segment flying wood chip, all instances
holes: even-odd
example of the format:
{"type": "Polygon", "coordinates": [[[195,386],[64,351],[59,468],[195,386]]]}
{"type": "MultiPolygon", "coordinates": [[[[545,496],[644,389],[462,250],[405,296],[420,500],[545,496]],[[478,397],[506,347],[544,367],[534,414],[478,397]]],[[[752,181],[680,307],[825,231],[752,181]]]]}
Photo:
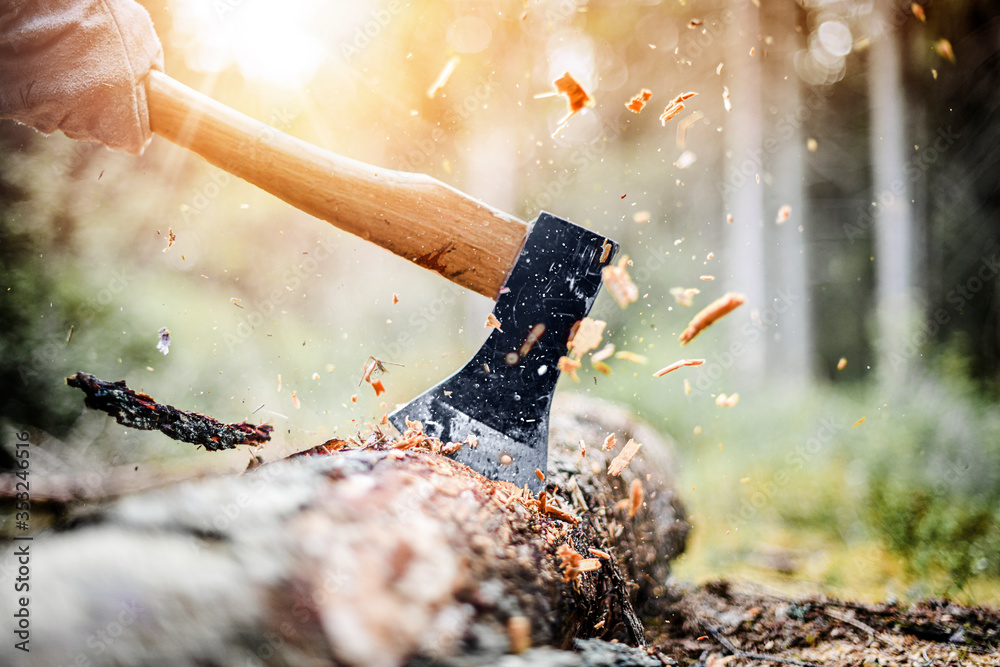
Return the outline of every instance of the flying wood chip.
{"type": "Polygon", "coordinates": [[[718,395],[715,402],[718,407],[733,407],[739,402],[739,394],[737,393],[728,396],[723,393],[718,395]]]}
{"type": "Polygon", "coordinates": [[[792,211],[789,205],[786,204],[781,206],[778,212],[776,219],[776,224],[784,224],[788,220],[790,216],[792,211]]]}
{"type": "Polygon", "coordinates": [[[615,353],[615,358],[627,361],[634,363],[643,364],[647,363],[647,358],[643,355],[637,354],[627,350],[623,350],[615,353]]]}
{"type": "Polygon", "coordinates": [[[572,333],[567,345],[568,350],[575,353],[576,358],[580,358],[589,351],[596,348],[600,345],[606,325],[605,321],[585,317],[576,324],[574,333],[572,333]]]}
{"type": "Polygon", "coordinates": [[[625,105],[628,109],[634,113],[640,113],[653,94],[649,89],[642,89],[640,93],[635,96],[627,103],[625,105]]]}
{"type": "Polygon", "coordinates": [[[681,359],[657,371],[653,375],[653,377],[661,377],[680,368],[687,366],[699,366],[705,363],[705,359],[681,359]]]}
{"type": "Polygon", "coordinates": [[[568,71],[563,76],[556,80],[554,83],[559,93],[566,94],[569,100],[570,115],[577,113],[591,102],[591,98],[571,75],[568,71]]]}
{"type": "Polygon", "coordinates": [[[558,368],[561,372],[566,373],[575,381],[579,381],[576,371],[580,368],[581,362],[566,356],[561,356],[558,361],[558,368]]]}
{"type": "Polygon", "coordinates": [[[675,298],[676,302],[680,305],[688,307],[692,306],[694,296],[700,293],[700,290],[696,288],[692,288],[674,287],[669,290],[670,294],[675,298]]]}
{"type": "Polygon", "coordinates": [[[680,113],[686,106],[682,103],[698,94],[694,92],[686,92],[675,97],[660,116],[661,124],[664,125],[670,120],[680,113]]]}
{"type": "Polygon", "coordinates": [[[636,478],[631,482],[629,494],[629,498],[630,502],[628,514],[628,518],[634,518],[636,514],[641,507],[644,499],[644,489],[640,479],[636,478]]]}
{"type": "Polygon", "coordinates": [[[172,228],[168,228],[168,233],[167,246],[163,249],[163,253],[169,250],[172,246],[176,240],[176,236],[172,228]]]}
{"type": "Polygon", "coordinates": [[[600,350],[594,353],[591,358],[593,364],[599,363],[604,361],[613,355],[615,350],[615,345],[612,343],[608,343],[600,350]]]}
{"type": "Polygon", "coordinates": [[[948,39],[942,38],[935,43],[935,49],[940,56],[952,63],[955,63],[955,55],[951,44],[948,39]]]}
{"type": "Polygon", "coordinates": [[[610,265],[603,268],[602,273],[604,284],[621,308],[625,308],[628,304],[638,300],[638,289],[632,281],[627,271],[628,257],[624,255],[616,265],[610,265]]]}
{"type": "Polygon", "coordinates": [[[642,446],[640,443],[636,443],[633,439],[630,438],[619,454],[613,459],[609,465],[607,473],[611,476],[618,476],[625,469],[642,446]]]}
{"type": "Polygon", "coordinates": [[[736,293],[728,293],[710,304],[696,315],[678,338],[684,346],[700,333],[716,321],[734,310],[745,302],[746,296],[736,293]]]}

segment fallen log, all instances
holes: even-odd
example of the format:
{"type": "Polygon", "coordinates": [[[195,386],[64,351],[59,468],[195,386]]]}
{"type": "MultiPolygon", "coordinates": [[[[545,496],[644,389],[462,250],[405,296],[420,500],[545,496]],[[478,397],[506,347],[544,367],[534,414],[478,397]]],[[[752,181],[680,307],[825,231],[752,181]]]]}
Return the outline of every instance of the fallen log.
{"type": "MultiPolygon", "coordinates": [[[[268,464],[245,474],[202,479],[132,495],[84,511],[60,531],[35,536],[31,543],[31,659],[41,664],[273,664],[309,665],[492,664],[502,655],[544,645],[548,650],[524,653],[517,664],[551,664],[551,650],[576,649],[568,665],[604,664],[601,650],[578,639],[617,641],[615,664],[650,665],[640,618],[661,595],[671,559],[681,551],[688,526],[673,487],[669,446],[662,438],[607,403],[577,399],[554,410],[545,500],[504,482],[492,482],[440,453],[448,444],[432,441],[413,429],[400,440],[374,436],[361,447],[335,441],[308,455],[268,464]],[[642,438],[642,449],[618,478],[606,475],[607,465],[621,447],[606,451],[600,445],[612,431],[619,443],[642,438]],[[645,491],[636,501],[637,482],[645,491]]],[[[8,641],[0,645],[0,664],[14,664],[21,654],[8,641]]],[[[14,547],[0,561],[0,568],[14,561],[14,547]]]]}

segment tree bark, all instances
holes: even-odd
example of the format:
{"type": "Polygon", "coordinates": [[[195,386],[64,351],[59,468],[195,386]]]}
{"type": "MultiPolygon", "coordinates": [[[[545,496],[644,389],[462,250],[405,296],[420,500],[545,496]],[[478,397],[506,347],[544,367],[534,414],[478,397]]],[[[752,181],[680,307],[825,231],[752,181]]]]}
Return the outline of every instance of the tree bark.
{"type": "MultiPolygon", "coordinates": [[[[649,612],[663,593],[670,560],[682,550],[688,526],[672,484],[672,460],[668,443],[612,405],[579,399],[554,412],[546,506],[511,485],[489,480],[433,450],[439,445],[416,437],[400,442],[374,437],[362,448],[340,441],[327,443],[326,453],[271,463],[242,475],[204,479],[129,496],[85,512],[60,531],[36,536],[32,542],[31,655],[40,664],[70,664],[81,655],[93,664],[203,664],[386,665],[417,664],[474,656],[480,665],[528,645],[570,649],[579,638],[596,638],[645,647],[639,614],[649,612]],[[607,463],[629,437],[642,438],[643,448],[619,478],[606,475],[607,463]],[[574,574],[565,567],[569,548],[598,568],[574,574]],[[633,479],[644,487],[644,501],[629,518],[633,479]],[[613,431],[619,446],[606,452],[600,444],[613,431]]],[[[0,648],[0,663],[11,664],[21,655],[6,641],[0,648]]],[[[648,664],[642,650],[621,664],[648,664]]],[[[0,563],[14,562],[11,548],[0,563]]]]}

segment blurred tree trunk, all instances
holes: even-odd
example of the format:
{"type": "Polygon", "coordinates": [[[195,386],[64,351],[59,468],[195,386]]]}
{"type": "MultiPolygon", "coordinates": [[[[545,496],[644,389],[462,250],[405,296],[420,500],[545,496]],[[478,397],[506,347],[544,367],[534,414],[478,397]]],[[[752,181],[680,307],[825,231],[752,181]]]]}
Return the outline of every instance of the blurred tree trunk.
{"type": "Polygon", "coordinates": [[[805,384],[811,377],[813,340],[810,321],[807,261],[804,227],[808,219],[806,204],[803,124],[814,111],[801,94],[801,80],[794,68],[793,59],[797,51],[804,47],[803,38],[796,30],[799,8],[791,3],[765,3],[762,7],[765,34],[773,36],[774,43],[766,48],[765,89],[771,92],[766,104],[764,149],[767,157],[764,224],[768,227],[774,224],[785,205],[790,211],[790,217],[776,224],[769,249],[767,279],[770,290],[766,307],[774,309],[777,318],[774,336],[769,338],[769,368],[780,369],[781,381],[795,385],[805,384]]]}
{"type": "Polygon", "coordinates": [[[743,354],[735,355],[736,370],[744,381],[764,378],[767,331],[761,336],[756,326],[748,336],[741,333],[748,330],[746,317],[757,317],[768,305],[765,283],[765,242],[762,186],[759,181],[763,168],[761,92],[761,51],[759,41],[759,9],[749,2],[734,0],[730,5],[735,19],[727,28],[723,77],[728,87],[732,107],[727,116],[725,135],[727,162],[724,173],[725,206],[734,219],[729,225],[726,258],[729,263],[729,289],[746,294],[748,309],[729,321],[735,330],[733,338],[744,346],[743,354]]]}
{"type": "Polygon", "coordinates": [[[890,2],[875,2],[873,13],[876,25],[886,26],[885,30],[874,38],[869,53],[868,89],[871,119],[870,132],[875,238],[876,310],[876,360],[880,381],[890,385],[903,381],[907,370],[917,358],[914,338],[916,313],[914,272],[915,246],[914,222],[910,188],[906,172],[906,143],[905,128],[908,112],[903,88],[901,59],[902,41],[898,30],[891,25],[890,2]]]}

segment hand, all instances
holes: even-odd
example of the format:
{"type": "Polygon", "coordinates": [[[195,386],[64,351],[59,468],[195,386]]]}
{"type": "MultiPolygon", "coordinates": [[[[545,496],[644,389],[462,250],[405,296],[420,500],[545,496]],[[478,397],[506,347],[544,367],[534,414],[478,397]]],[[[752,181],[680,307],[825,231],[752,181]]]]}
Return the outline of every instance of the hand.
{"type": "Polygon", "coordinates": [[[0,118],[13,118],[48,134],[60,128],[69,138],[102,142],[110,148],[140,155],[151,138],[146,97],[145,80],[151,69],[163,70],[163,51],[147,10],[132,0],[5,0],[0,11],[0,118]]]}

